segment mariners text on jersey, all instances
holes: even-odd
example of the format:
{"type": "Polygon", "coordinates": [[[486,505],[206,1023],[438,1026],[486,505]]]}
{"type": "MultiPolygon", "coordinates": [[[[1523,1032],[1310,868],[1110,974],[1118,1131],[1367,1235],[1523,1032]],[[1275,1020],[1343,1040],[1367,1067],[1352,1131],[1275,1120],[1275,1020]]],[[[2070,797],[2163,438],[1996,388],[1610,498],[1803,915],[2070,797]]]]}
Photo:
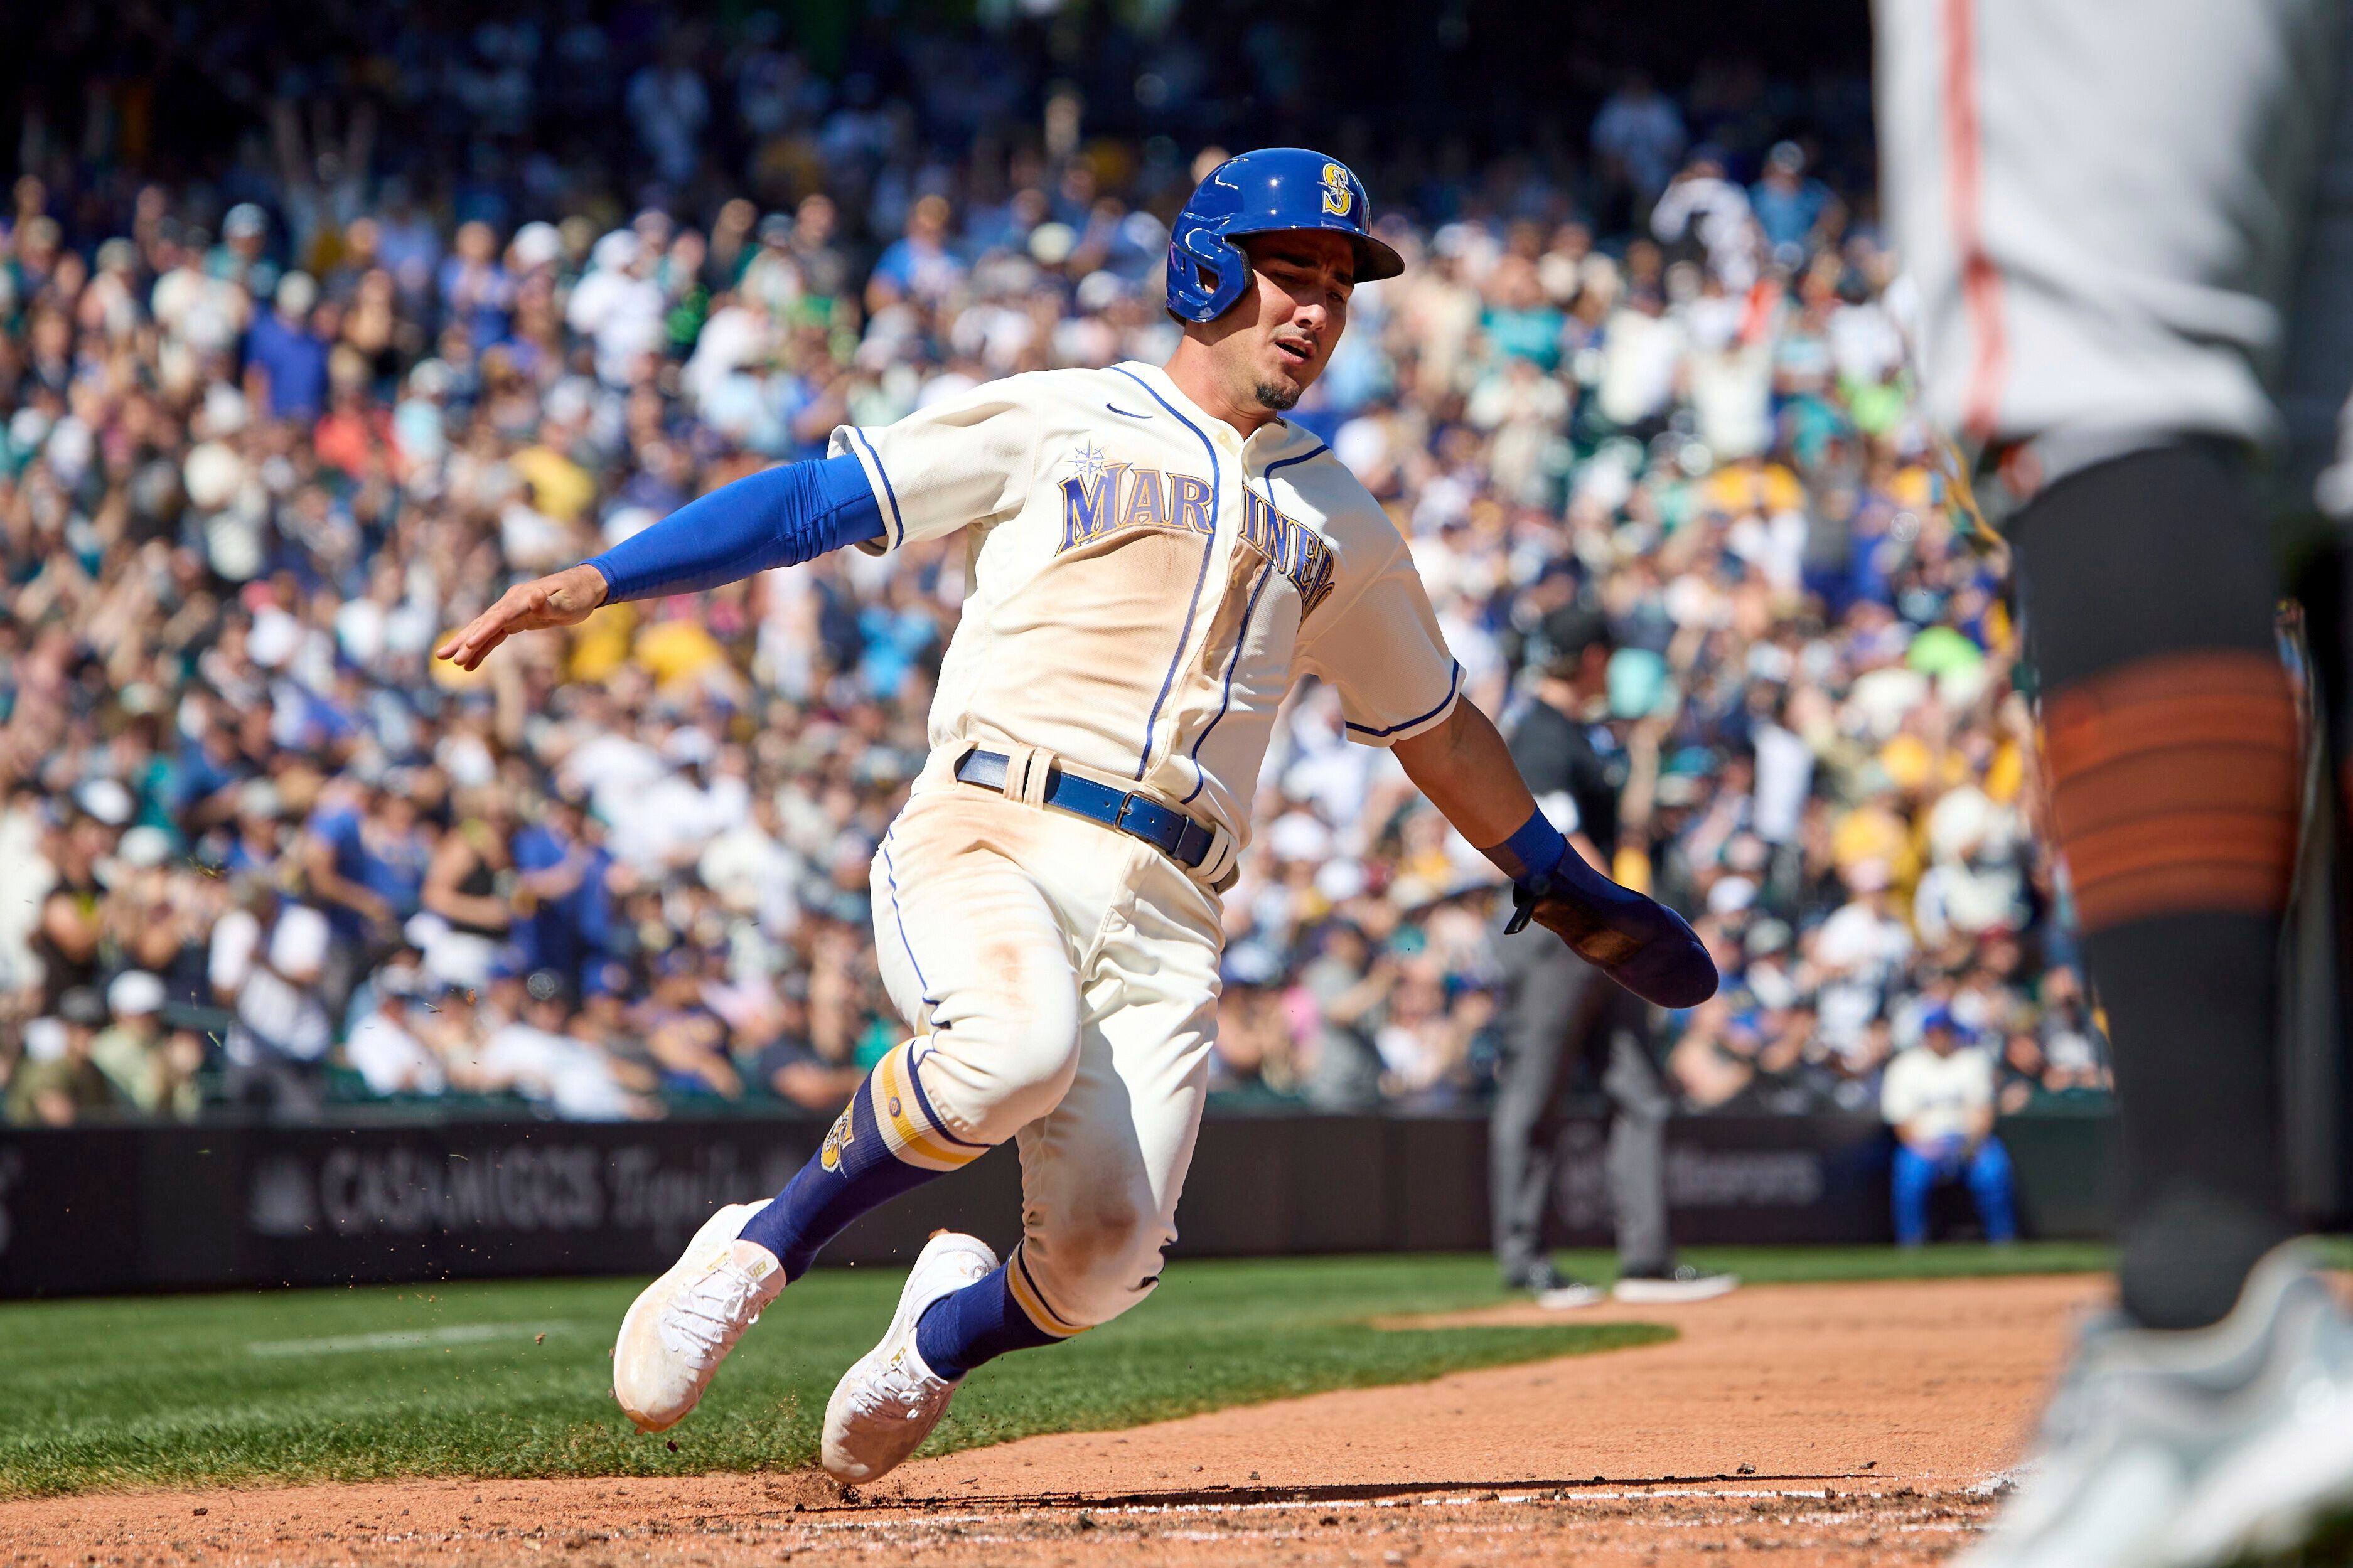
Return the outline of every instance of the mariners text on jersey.
{"type": "MultiPolygon", "coordinates": [[[[1196,475],[1133,468],[1129,463],[1109,461],[1092,441],[1071,457],[1072,474],[1062,480],[1062,551],[1086,542],[1114,528],[1147,527],[1187,529],[1205,535],[1213,533],[1212,485],[1196,475]]],[[[1312,530],[1290,519],[1253,489],[1244,489],[1240,540],[1291,582],[1301,596],[1303,616],[1313,613],[1333,589],[1334,559],[1329,548],[1312,530]]]]}
{"type": "Polygon", "coordinates": [[[1302,675],[1334,685],[1352,739],[1386,746],[1442,721],[1461,684],[1403,537],[1365,489],[1311,432],[1277,419],[1247,437],[1194,405],[1159,367],[1133,364],[1010,376],[880,427],[842,426],[831,450],[859,458],[884,517],[884,536],[863,548],[881,552],[965,530],[968,598],[944,662],[929,727],[935,752],[969,742],[1037,746],[1149,791],[1240,839],[1277,708],[1302,675]]]}

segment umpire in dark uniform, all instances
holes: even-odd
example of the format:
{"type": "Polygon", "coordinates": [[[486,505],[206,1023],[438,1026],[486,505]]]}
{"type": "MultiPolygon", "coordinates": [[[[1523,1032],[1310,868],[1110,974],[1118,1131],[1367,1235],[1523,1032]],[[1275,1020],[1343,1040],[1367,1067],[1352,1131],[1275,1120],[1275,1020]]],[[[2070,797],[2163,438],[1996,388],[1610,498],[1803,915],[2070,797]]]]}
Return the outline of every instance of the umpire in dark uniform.
{"type": "MultiPolygon", "coordinates": [[[[1504,942],[1504,1050],[1491,1128],[1491,1185],[1494,1251],[1506,1288],[1529,1290],[1546,1306],[1567,1309],[1599,1302],[1602,1291],[1557,1273],[1543,1242],[1544,1225],[1556,1183],[1567,1096],[1580,1078],[1598,1087],[1609,1110],[1606,1163],[1620,1262],[1619,1299],[1649,1302],[1697,1300],[1730,1290],[1737,1280],[1676,1263],[1669,1230],[1664,1185],[1664,1131],[1673,1100],[1652,1051],[1650,1008],[1560,942],[1504,942]]],[[[1587,713],[1605,697],[1613,641],[1600,614],[1574,605],[1547,613],[1542,625],[1543,663],[1533,703],[1507,738],[1512,757],[1546,813],[1591,863],[1609,871],[1619,839],[1620,798],[1630,771],[1626,753],[1587,713]]]]}

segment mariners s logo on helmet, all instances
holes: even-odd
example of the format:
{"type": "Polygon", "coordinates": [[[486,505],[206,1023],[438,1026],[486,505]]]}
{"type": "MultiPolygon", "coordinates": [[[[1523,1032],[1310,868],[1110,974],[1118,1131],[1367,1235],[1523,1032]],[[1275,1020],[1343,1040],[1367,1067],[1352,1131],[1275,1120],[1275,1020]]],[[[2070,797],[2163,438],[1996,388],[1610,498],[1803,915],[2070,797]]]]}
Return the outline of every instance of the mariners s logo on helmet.
{"type": "Polygon", "coordinates": [[[1338,163],[1326,162],[1322,170],[1322,204],[1324,211],[1337,216],[1345,216],[1350,211],[1354,199],[1354,194],[1350,184],[1348,172],[1338,163]]]}

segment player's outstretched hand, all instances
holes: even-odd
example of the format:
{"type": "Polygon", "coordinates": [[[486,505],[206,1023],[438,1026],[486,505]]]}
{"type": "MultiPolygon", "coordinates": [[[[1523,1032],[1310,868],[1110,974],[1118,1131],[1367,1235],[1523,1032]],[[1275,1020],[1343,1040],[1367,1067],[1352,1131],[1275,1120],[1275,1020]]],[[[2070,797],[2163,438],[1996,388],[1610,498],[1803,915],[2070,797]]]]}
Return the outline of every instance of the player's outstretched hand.
{"type": "Polygon", "coordinates": [[[609,584],[596,567],[585,563],[511,588],[494,604],[437,649],[437,656],[470,671],[477,669],[492,650],[514,633],[576,625],[605,601],[609,584]]]}
{"type": "Polygon", "coordinates": [[[1592,868],[1571,847],[1557,868],[1535,886],[1524,882],[1514,885],[1514,913],[1505,933],[1518,932],[1532,921],[1544,926],[1623,987],[1656,1005],[1672,1009],[1694,1007],[1715,994],[1720,977],[1704,943],[1677,912],[1644,895],[1620,886],[1592,868]]]}

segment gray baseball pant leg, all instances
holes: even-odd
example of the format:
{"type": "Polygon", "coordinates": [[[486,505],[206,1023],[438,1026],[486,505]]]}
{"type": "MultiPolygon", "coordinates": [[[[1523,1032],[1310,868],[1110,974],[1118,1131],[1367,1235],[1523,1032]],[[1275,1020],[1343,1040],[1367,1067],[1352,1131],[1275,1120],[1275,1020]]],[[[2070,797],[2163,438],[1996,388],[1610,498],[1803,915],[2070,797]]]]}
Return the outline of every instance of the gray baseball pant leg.
{"type": "Polygon", "coordinates": [[[1665,1132],[1673,1102],[1651,1049],[1647,1010],[1639,999],[1612,986],[1613,1001],[1604,1019],[1609,1040],[1600,1086],[1610,1105],[1611,1123],[1606,1158],[1621,1273],[1662,1273],[1673,1266],[1674,1257],[1668,1219],[1665,1176],[1665,1132]]]}
{"type": "Polygon", "coordinates": [[[1588,1007],[1606,980],[1557,942],[1525,934],[1504,944],[1503,1055],[1490,1128],[1492,1247],[1504,1285],[1518,1286],[1544,1258],[1543,1227],[1556,1171],[1563,1079],[1577,1016],[1588,1007]]]}
{"type": "Polygon", "coordinates": [[[1500,1274],[1507,1284],[1517,1284],[1546,1257],[1542,1232],[1558,1168],[1557,1148],[1569,1076],[1589,1057],[1597,1059],[1612,1121],[1606,1164],[1623,1268],[1658,1270],[1672,1262],[1664,1193],[1664,1129],[1672,1101],[1649,1048],[1642,1005],[1556,942],[1509,942],[1504,948],[1504,1056],[1491,1121],[1491,1198],[1493,1245],[1500,1274]]]}

